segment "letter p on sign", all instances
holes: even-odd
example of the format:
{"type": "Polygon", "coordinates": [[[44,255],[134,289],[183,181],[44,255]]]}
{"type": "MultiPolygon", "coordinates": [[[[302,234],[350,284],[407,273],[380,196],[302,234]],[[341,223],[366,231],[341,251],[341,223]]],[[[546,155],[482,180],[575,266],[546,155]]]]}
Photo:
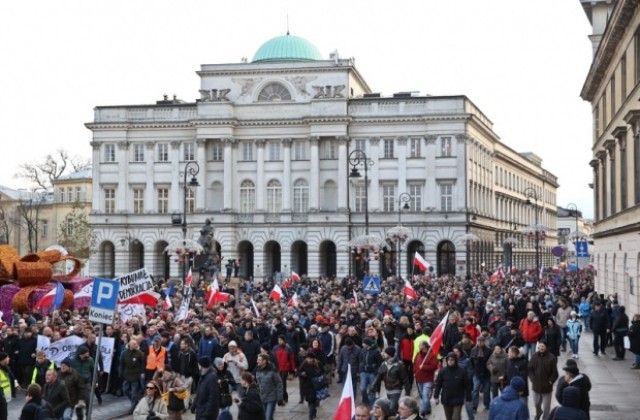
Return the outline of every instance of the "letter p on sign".
{"type": "Polygon", "coordinates": [[[102,304],[103,299],[110,301],[113,299],[114,291],[114,287],[112,284],[104,282],[100,282],[99,285],[96,300],[98,305],[102,304]]]}

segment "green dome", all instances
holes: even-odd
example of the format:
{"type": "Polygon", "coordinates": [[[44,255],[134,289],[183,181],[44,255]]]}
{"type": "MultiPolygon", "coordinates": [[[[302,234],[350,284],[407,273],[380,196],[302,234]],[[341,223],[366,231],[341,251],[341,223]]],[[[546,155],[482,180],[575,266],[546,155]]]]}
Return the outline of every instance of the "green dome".
{"type": "Polygon", "coordinates": [[[322,60],[322,56],[315,46],[305,39],[287,34],[286,35],[273,38],[263,44],[254,55],[252,62],[285,61],[305,61],[322,60]]]}

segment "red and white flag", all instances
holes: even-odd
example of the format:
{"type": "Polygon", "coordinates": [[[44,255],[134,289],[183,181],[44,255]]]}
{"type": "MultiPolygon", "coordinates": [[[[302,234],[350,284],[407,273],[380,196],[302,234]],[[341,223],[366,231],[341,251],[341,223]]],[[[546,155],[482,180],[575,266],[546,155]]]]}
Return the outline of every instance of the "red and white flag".
{"type": "Polygon", "coordinates": [[[355,290],[353,290],[353,298],[351,300],[353,304],[357,305],[358,303],[358,299],[357,294],[355,290]]]}
{"type": "Polygon", "coordinates": [[[190,267],[187,277],[185,279],[185,286],[191,286],[191,285],[193,278],[192,271],[190,267]]]}
{"type": "Polygon", "coordinates": [[[207,302],[207,308],[209,309],[219,302],[229,302],[231,294],[223,292],[219,289],[219,285],[217,279],[215,279],[208,294],[207,302]]]}
{"type": "Polygon", "coordinates": [[[298,297],[297,293],[293,293],[295,294],[290,298],[288,302],[288,306],[297,308],[298,306],[298,297]]]}
{"type": "Polygon", "coordinates": [[[270,294],[270,298],[271,298],[279,302],[283,295],[283,292],[279,285],[276,284],[270,294]]]}
{"type": "Polygon", "coordinates": [[[416,292],[408,280],[404,280],[404,292],[406,296],[410,299],[416,300],[419,298],[418,297],[416,292]]]}
{"type": "Polygon", "coordinates": [[[296,272],[292,271],[291,274],[291,279],[295,282],[300,281],[301,279],[301,278],[296,272]]]}
{"type": "Polygon", "coordinates": [[[446,315],[437,326],[430,338],[431,349],[435,355],[438,355],[443,341],[444,336],[444,332],[448,321],[449,313],[446,314],[446,315]]]}
{"type": "Polygon", "coordinates": [[[164,310],[166,310],[172,307],[173,305],[172,303],[169,295],[166,295],[164,301],[163,299],[162,308],[164,310]]]}
{"type": "Polygon", "coordinates": [[[418,266],[419,267],[421,271],[427,271],[430,265],[416,250],[414,257],[414,265],[418,266]]]}
{"type": "Polygon", "coordinates": [[[256,304],[252,297],[251,299],[251,303],[254,311],[256,315],[256,317],[260,317],[260,314],[256,304]]]}
{"type": "Polygon", "coordinates": [[[353,389],[351,369],[351,365],[348,363],[348,370],[346,378],[344,384],[340,401],[335,414],[334,420],[352,420],[355,415],[355,399],[353,389]]]}

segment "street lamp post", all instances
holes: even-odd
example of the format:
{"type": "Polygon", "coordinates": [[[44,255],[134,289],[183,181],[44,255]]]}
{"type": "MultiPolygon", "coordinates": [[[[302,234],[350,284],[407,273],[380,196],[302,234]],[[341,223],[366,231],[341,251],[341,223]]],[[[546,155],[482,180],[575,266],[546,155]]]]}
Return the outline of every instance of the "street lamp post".
{"type": "Polygon", "coordinates": [[[579,215],[577,205],[573,203],[569,203],[566,208],[574,213],[573,214],[575,217],[575,234],[572,239],[572,241],[574,244],[575,252],[575,256],[576,270],[579,270],[579,263],[577,245],[579,241],[581,236],[579,232],[578,219],[579,215]]]}
{"type": "Polygon", "coordinates": [[[467,280],[471,280],[471,268],[470,257],[471,245],[475,242],[475,238],[471,238],[470,234],[470,230],[471,222],[475,222],[477,219],[475,213],[477,213],[477,209],[473,208],[468,208],[466,216],[467,216],[467,222],[466,231],[467,235],[466,244],[466,269],[467,273],[466,274],[467,280]]]}
{"type": "Polygon", "coordinates": [[[535,246],[535,255],[536,267],[537,273],[540,273],[540,257],[539,246],[540,236],[538,220],[538,203],[539,197],[537,192],[534,188],[528,187],[524,189],[524,193],[527,197],[525,204],[528,206],[534,206],[534,224],[535,246]],[[534,200],[535,204],[531,202],[531,198],[534,200]]]}
{"type": "MultiPolygon", "coordinates": [[[[183,212],[181,220],[183,239],[183,246],[182,250],[183,254],[182,278],[183,287],[186,280],[186,268],[189,261],[189,257],[186,244],[187,236],[187,203],[188,189],[191,187],[198,187],[199,185],[196,175],[199,173],[199,167],[198,163],[194,161],[189,161],[186,165],[184,169],[183,187],[184,191],[183,202],[183,212]],[[191,178],[188,184],[187,181],[189,175],[191,178]]],[[[174,225],[176,220],[173,216],[174,225]]]]}
{"type": "MultiPolygon", "coordinates": [[[[368,167],[374,164],[373,160],[367,157],[366,153],[362,150],[356,149],[349,154],[349,163],[352,167],[349,177],[352,178],[358,178],[361,176],[359,170],[356,168],[362,163],[364,167],[364,197],[365,227],[365,235],[369,234],[368,188],[368,167]]],[[[369,254],[367,249],[365,256],[365,268],[368,273],[369,266],[369,254]]]]}
{"type": "MultiPolygon", "coordinates": [[[[399,195],[398,200],[398,226],[400,227],[402,226],[401,221],[402,210],[409,210],[410,208],[409,202],[410,202],[412,198],[410,194],[404,192],[399,195]],[[401,205],[402,202],[405,205],[401,205]]],[[[400,280],[401,276],[401,251],[403,239],[400,235],[398,235],[397,242],[397,276],[400,280]]]]}

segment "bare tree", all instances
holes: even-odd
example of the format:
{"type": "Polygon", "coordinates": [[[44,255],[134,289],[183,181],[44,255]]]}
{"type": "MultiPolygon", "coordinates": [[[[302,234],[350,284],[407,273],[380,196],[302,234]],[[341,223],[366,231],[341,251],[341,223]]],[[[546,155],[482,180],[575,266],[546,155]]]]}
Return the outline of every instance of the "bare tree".
{"type": "Polygon", "coordinates": [[[14,176],[32,181],[36,186],[36,188],[47,189],[51,187],[53,181],[54,181],[67,172],[75,172],[85,167],[90,161],[77,156],[71,157],[66,149],[58,149],[55,155],[48,154],[42,162],[29,162],[19,165],[20,171],[14,176]]]}
{"type": "Polygon", "coordinates": [[[89,223],[88,216],[83,206],[78,202],[74,202],[72,210],[59,225],[58,235],[59,239],[58,243],[65,248],[66,248],[69,254],[81,259],[88,259],[93,245],[94,237],[91,227],[89,223]]]}
{"type": "Polygon", "coordinates": [[[0,244],[8,244],[11,236],[12,230],[12,224],[15,220],[11,215],[8,210],[1,206],[0,207],[0,244]]]}
{"type": "Polygon", "coordinates": [[[34,252],[38,251],[38,239],[41,207],[45,204],[47,195],[46,191],[34,191],[32,192],[24,192],[20,200],[20,204],[18,208],[20,216],[20,224],[26,229],[29,248],[29,252],[34,252]]]}

